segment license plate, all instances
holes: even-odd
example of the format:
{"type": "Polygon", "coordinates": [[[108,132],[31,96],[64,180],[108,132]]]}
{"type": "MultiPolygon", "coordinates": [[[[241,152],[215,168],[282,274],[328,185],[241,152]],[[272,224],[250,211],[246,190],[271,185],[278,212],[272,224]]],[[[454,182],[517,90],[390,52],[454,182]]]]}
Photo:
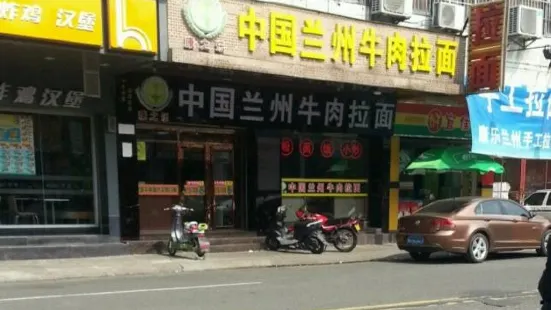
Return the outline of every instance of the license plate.
{"type": "Polygon", "coordinates": [[[423,236],[415,235],[411,235],[407,237],[407,244],[412,245],[421,245],[424,243],[424,239],[423,236]]]}
{"type": "Polygon", "coordinates": [[[355,224],[354,226],[357,232],[358,231],[359,233],[360,229],[360,225],[359,224],[355,224]]]}

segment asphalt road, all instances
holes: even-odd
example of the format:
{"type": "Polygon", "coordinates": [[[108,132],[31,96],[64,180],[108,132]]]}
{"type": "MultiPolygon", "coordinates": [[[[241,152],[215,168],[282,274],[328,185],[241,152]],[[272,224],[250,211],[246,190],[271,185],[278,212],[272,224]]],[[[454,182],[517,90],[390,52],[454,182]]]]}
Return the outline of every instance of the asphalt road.
{"type": "Polygon", "coordinates": [[[402,257],[380,262],[309,267],[227,270],[207,272],[186,272],[169,276],[109,278],[89,280],[24,283],[0,285],[0,310],[26,310],[30,309],[53,310],[92,310],[103,309],[132,310],[152,310],[156,309],[173,310],[189,309],[212,310],[312,310],[337,309],[344,310],[379,309],[372,306],[384,304],[395,304],[385,309],[396,309],[414,305],[419,301],[432,301],[437,304],[427,308],[446,310],[479,309],[497,309],[495,304],[486,301],[500,301],[503,309],[536,309],[538,300],[534,292],[545,260],[529,252],[511,255],[500,255],[482,264],[466,264],[461,258],[445,257],[434,259],[427,263],[414,263],[402,257]]]}

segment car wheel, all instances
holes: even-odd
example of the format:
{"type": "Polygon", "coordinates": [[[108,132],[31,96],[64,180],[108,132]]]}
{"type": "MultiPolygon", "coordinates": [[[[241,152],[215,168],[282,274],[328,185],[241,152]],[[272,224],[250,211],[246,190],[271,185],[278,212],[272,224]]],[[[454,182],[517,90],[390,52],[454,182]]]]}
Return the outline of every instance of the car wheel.
{"type": "Polygon", "coordinates": [[[480,263],[486,260],[488,256],[489,252],[489,245],[488,238],[484,234],[480,233],[475,233],[470,239],[467,251],[466,257],[469,262],[474,263],[480,263]]]}
{"type": "Polygon", "coordinates": [[[424,261],[428,260],[431,254],[432,253],[426,252],[409,252],[410,257],[414,260],[417,261],[424,261]]]}
{"type": "Polygon", "coordinates": [[[549,239],[551,236],[551,230],[546,230],[542,236],[541,241],[540,248],[536,250],[537,254],[544,257],[548,256],[548,250],[547,244],[548,246],[549,239]]]}

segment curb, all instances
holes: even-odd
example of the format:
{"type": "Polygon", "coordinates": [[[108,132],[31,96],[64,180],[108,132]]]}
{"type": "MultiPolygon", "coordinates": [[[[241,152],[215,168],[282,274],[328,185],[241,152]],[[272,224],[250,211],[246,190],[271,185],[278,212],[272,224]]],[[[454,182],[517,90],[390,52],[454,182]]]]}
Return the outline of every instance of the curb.
{"type": "MultiPolygon", "coordinates": [[[[304,267],[309,266],[322,266],[360,263],[378,261],[392,253],[383,251],[378,255],[374,255],[368,258],[362,258],[347,260],[332,260],[317,262],[278,262],[271,259],[261,259],[234,263],[233,265],[227,264],[223,261],[212,264],[200,264],[198,260],[190,261],[187,263],[177,263],[178,258],[168,260],[167,262],[154,262],[147,264],[139,264],[136,269],[131,269],[121,270],[111,266],[104,268],[100,266],[80,266],[55,269],[43,268],[36,266],[28,271],[7,270],[4,272],[0,270],[0,283],[21,283],[29,281],[81,280],[86,279],[98,279],[110,277],[149,276],[158,276],[194,272],[225,270],[232,270],[264,268],[304,267]],[[42,274],[41,271],[47,271],[42,274]]],[[[133,266],[130,260],[128,266],[133,266]]]]}

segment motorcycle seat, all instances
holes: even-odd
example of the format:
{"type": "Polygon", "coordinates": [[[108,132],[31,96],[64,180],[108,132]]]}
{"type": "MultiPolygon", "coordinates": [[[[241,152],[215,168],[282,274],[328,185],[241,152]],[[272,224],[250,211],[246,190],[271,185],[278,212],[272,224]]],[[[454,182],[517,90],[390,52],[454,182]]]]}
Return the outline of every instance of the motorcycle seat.
{"type": "Polygon", "coordinates": [[[345,223],[349,220],[348,219],[342,218],[329,218],[325,224],[325,225],[329,226],[336,225],[340,225],[345,223]]]}
{"type": "Polygon", "coordinates": [[[195,226],[193,225],[197,226],[198,224],[198,222],[196,221],[192,221],[188,222],[185,222],[184,225],[184,229],[189,230],[191,226],[195,226]]]}

